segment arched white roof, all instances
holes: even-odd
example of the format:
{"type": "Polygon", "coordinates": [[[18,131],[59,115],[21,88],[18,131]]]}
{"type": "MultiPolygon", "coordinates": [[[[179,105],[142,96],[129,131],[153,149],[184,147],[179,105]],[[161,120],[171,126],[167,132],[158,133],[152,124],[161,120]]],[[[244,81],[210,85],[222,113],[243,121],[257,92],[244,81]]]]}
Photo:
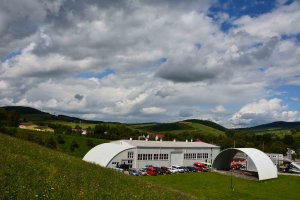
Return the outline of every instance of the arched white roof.
{"type": "Polygon", "coordinates": [[[127,143],[122,142],[118,143],[105,143],[98,145],[93,148],[84,156],[83,160],[89,162],[100,165],[100,166],[107,167],[107,166],[112,159],[120,153],[128,149],[132,148],[134,147],[130,145],[127,143]]]}
{"type": "Polygon", "coordinates": [[[213,163],[212,168],[217,169],[224,169],[228,170],[230,169],[232,160],[236,153],[241,152],[245,153],[253,162],[255,166],[258,173],[258,179],[260,180],[264,180],[268,179],[277,178],[278,176],[276,167],[273,163],[271,159],[263,152],[257,149],[253,148],[232,148],[224,150],[218,154],[213,163]]]}

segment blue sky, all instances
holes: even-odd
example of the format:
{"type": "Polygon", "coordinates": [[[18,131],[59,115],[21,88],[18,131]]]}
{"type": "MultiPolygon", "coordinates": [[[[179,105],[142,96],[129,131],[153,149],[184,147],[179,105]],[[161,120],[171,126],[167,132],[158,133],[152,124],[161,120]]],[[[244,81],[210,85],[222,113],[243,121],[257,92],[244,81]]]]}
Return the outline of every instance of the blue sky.
{"type": "Polygon", "coordinates": [[[300,2],[287,0],[263,0],[249,1],[243,0],[235,1],[231,0],[205,1],[200,0],[182,1],[99,1],[93,0],[85,1],[69,0],[45,3],[37,0],[13,0],[0,3],[0,45],[0,65],[0,106],[13,105],[31,106],[51,113],[64,114],[89,119],[132,123],[145,122],[170,122],[191,118],[212,120],[227,127],[241,127],[252,126],[275,121],[300,121],[300,115],[300,2]]]}

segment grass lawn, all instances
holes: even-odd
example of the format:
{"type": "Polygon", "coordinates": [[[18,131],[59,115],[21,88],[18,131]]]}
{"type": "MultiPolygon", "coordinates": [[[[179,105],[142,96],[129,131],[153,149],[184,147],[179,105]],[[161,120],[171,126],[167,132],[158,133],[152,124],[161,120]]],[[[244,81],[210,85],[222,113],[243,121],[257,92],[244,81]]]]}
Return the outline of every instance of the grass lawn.
{"type": "Polygon", "coordinates": [[[0,199],[18,199],[22,200],[33,199],[51,199],[56,200],[60,199],[71,200],[81,199],[100,200],[104,199],[111,200],[118,199],[122,200],[131,199],[144,200],[169,199],[192,199],[189,195],[170,189],[161,188],[152,183],[138,178],[118,173],[83,161],[79,158],[74,157],[61,152],[55,151],[30,142],[26,141],[6,135],[0,133],[0,199]]]}
{"type": "Polygon", "coordinates": [[[56,142],[56,149],[58,150],[74,156],[82,158],[90,149],[97,145],[102,143],[109,142],[109,141],[105,139],[89,138],[84,136],[70,135],[58,134],[50,132],[46,132],[30,130],[22,129],[17,129],[17,133],[14,135],[15,137],[31,141],[36,143],[40,143],[40,141],[44,141],[44,143],[48,139],[52,137],[56,142]],[[75,143],[79,146],[77,148],[71,149],[71,146],[72,142],[77,142],[75,143]],[[58,137],[61,137],[63,140],[63,142],[59,143],[58,137]],[[91,147],[91,143],[93,144],[91,147]]]}
{"type": "Polygon", "coordinates": [[[202,124],[190,122],[179,122],[187,125],[188,125],[192,127],[196,130],[203,133],[208,134],[212,134],[217,136],[220,135],[224,135],[224,132],[221,131],[202,124]]]}
{"type": "Polygon", "coordinates": [[[77,125],[84,129],[87,129],[89,127],[93,128],[98,124],[83,123],[66,122],[64,121],[42,121],[45,123],[59,124],[64,125],[71,126],[69,127],[75,128],[77,125]]]}
{"type": "Polygon", "coordinates": [[[233,177],[234,191],[230,189],[231,177],[212,172],[208,173],[192,173],[171,175],[152,177],[138,177],[140,178],[148,180],[158,185],[171,187],[172,188],[193,195],[200,199],[223,200],[247,199],[260,200],[264,200],[268,199],[273,200],[300,200],[300,177],[288,176],[279,176],[279,178],[265,181],[251,181],[233,177]]]}

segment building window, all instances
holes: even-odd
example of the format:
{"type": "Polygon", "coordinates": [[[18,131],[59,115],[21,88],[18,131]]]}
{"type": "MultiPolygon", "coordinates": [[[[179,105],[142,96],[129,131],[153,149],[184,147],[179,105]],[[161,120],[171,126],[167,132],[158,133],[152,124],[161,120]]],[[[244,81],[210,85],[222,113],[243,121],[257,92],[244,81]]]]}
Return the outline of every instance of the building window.
{"type": "Polygon", "coordinates": [[[128,160],[128,164],[132,164],[133,161],[132,160],[128,160]]]}
{"type": "Polygon", "coordinates": [[[192,158],[195,159],[196,159],[196,153],[193,153],[192,158]]]}
{"type": "Polygon", "coordinates": [[[168,160],[168,154],[164,154],[164,160],[168,160]]]}
{"type": "Polygon", "coordinates": [[[138,154],[138,160],[142,160],[142,154],[138,154]]]}
{"type": "Polygon", "coordinates": [[[148,160],[152,160],[152,154],[148,154],[148,160]]]}
{"type": "Polygon", "coordinates": [[[158,155],[160,154],[154,154],[154,160],[158,160],[158,155]]]}
{"type": "Polygon", "coordinates": [[[133,158],[134,153],[132,152],[128,152],[128,158],[133,158]]]}
{"type": "Polygon", "coordinates": [[[198,153],[197,156],[198,159],[201,159],[202,157],[202,153],[198,153]]]}
{"type": "Polygon", "coordinates": [[[143,156],[143,160],[147,160],[147,154],[142,154],[143,156]]]}
{"type": "Polygon", "coordinates": [[[160,160],[163,160],[163,154],[160,154],[159,157],[160,160]]]}

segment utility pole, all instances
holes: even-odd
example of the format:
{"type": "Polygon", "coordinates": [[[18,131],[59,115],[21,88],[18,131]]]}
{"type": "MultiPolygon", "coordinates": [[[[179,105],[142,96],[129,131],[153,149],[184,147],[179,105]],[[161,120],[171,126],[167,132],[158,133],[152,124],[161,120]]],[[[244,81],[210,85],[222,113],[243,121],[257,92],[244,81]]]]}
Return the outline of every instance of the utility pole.
{"type": "Polygon", "coordinates": [[[233,134],[233,138],[234,142],[233,140],[234,144],[234,149],[236,145],[235,144],[235,133],[233,134]]]}

